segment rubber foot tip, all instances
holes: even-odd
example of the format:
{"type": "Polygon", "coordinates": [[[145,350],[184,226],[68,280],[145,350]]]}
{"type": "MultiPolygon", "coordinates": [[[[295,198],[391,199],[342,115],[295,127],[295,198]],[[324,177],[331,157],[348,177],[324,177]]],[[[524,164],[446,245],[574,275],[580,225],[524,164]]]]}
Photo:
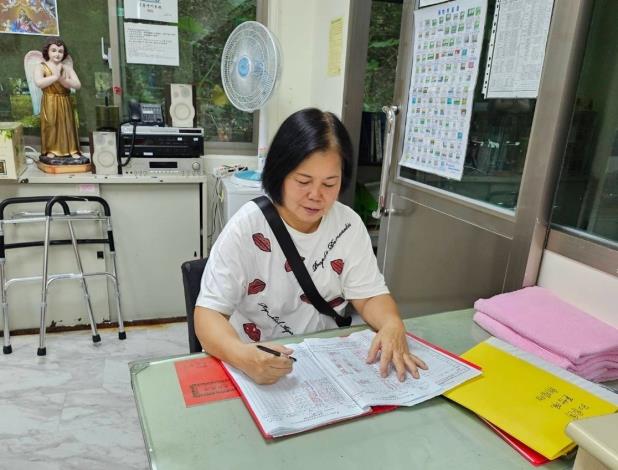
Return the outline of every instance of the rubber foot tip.
{"type": "Polygon", "coordinates": [[[40,356],[45,356],[46,354],[46,348],[38,348],[37,351],[37,355],[40,356]]]}
{"type": "Polygon", "coordinates": [[[101,341],[101,338],[99,334],[95,335],[93,335],[92,338],[93,343],[97,343],[101,341]]]}
{"type": "Polygon", "coordinates": [[[12,346],[10,345],[8,346],[3,346],[3,353],[6,354],[11,354],[12,352],[12,346]]]}
{"type": "Polygon", "coordinates": [[[126,332],[120,332],[119,331],[118,336],[120,340],[125,340],[127,336],[126,337],[126,332]]]}

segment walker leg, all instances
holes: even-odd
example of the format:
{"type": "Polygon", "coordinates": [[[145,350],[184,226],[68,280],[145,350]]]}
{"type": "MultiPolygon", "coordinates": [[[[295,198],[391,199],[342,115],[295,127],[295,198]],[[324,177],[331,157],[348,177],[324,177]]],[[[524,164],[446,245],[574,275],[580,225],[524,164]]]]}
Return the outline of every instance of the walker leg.
{"type": "Polygon", "coordinates": [[[5,257],[0,260],[0,292],[1,312],[3,316],[3,353],[8,354],[12,353],[12,348],[10,342],[9,312],[8,309],[7,294],[5,282],[5,257]]]}
{"type": "Polygon", "coordinates": [[[121,303],[120,296],[119,283],[117,275],[116,264],[116,255],[115,251],[110,250],[110,254],[112,265],[112,273],[114,277],[113,283],[115,288],[116,303],[116,307],[118,319],[118,336],[120,340],[126,339],[126,333],[124,327],[123,319],[121,311],[121,303]]]}
{"type": "Polygon", "coordinates": [[[50,217],[46,217],[45,226],[44,253],[43,271],[42,276],[41,299],[40,330],[39,335],[39,347],[37,351],[38,356],[46,356],[45,337],[45,326],[47,303],[46,304],[48,284],[48,256],[50,232],[50,217]]]}
{"type": "Polygon", "coordinates": [[[92,341],[96,343],[101,341],[100,335],[98,334],[96,324],[93,313],[90,297],[87,286],[86,281],[83,277],[84,273],[73,228],[71,221],[69,219],[68,225],[77,266],[79,273],[81,276],[80,281],[86,306],[87,312],[90,322],[92,337],[92,341]]]}

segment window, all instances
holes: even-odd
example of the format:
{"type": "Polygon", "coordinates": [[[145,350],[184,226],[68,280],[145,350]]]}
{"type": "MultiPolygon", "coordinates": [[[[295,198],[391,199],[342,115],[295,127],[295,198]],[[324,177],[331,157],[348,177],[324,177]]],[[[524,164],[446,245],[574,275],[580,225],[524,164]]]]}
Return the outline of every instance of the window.
{"type": "Polygon", "coordinates": [[[615,40],[615,24],[613,20],[618,14],[618,3],[613,0],[595,0],[577,92],[577,96],[560,178],[555,198],[551,225],[567,227],[618,243],[618,47],[615,40]]]}
{"type": "MultiPolygon", "coordinates": [[[[220,62],[222,50],[228,36],[237,25],[246,20],[256,20],[256,0],[178,0],[178,18],[180,67],[172,67],[156,65],[125,64],[123,16],[118,17],[120,51],[111,51],[120,58],[124,116],[128,116],[128,101],[133,98],[140,102],[164,104],[165,83],[192,83],[196,85],[197,125],[204,128],[206,141],[243,143],[254,148],[254,115],[236,110],[226,98],[220,79],[220,62]]],[[[76,71],[83,87],[73,95],[80,137],[85,141],[89,132],[96,128],[96,106],[112,100],[112,75],[108,65],[101,57],[101,37],[106,45],[110,44],[109,31],[108,0],[47,0],[32,2],[19,1],[1,2],[0,13],[0,47],[3,52],[3,71],[0,75],[0,121],[19,121],[24,125],[27,144],[38,146],[40,137],[39,117],[33,115],[32,102],[24,70],[24,57],[29,50],[40,51],[46,39],[45,35],[4,33],[13,17],[17,16],[21,7],[29,16],[35,17],[37,8],[44,4],[55,5],[58,15],[60,36],[66,43],[74,61],[76,71]]],[[[118,2],[120,8],[124,2],[118,2]]]]}
{"type": "MultiPolygon", "coordinates": [[[[57,2],[47,1],[43,3],[52,5],[56,2],[60,36],[66,43],[74,62],[74,67],[83,87],[73,95],[80,135],[85,137],[95,126],[95,105],[104,103],[105,91],[111,87],[111,75],[108,65],[101,59],[101,37],[108,43],[109,30],[107,2],[99,0],[58,0],[57,2]],[[80,17],[74,16],[79,11],[80,17]]],[[[33,115],[32,103],[24,69],[24,57],[28,51],[35,50],[40,51],[48,36],[41,35],[5,33],[6,22],[23,10],[26,15],[35,19],[39,16],[37,9],[43,7],[41,2],[12,2],[2,2],[0,14],[3,24],[0,28],[0,48],[2,52],[2,72],[0,76],[0,121],[17,121],[23,124],[27,143],[38,143],[40,136],[39,117],[33,115]]]]}
{"type": "Polygon", "coordinates": [[[128,103],[131,98],[144,103],[164,103],[165,85],[171,83],[190,83],[195,85],[197,126],[204,128],[206,142],[253,142],[254,114],[239,111],[230,104],[222,87],[220,73],[221,54],[227,38],[236,26],[245,21],[256,19],[256,0],[178,0],[178,27],[180,62],[180,67],[155,65],[127,64],[125,60],[124,37],[124,22],[136,21],[119,17],[120,55],[124,114],[128,115],[128,103]]]}
{"type": "Polygon", "coordinates": [[[466,155],[462,180],[458,181],[400,166],[400,176],[441,189],[507,209],[512,209],[516,207],[536,101],[535,99],[485,99],[481,93],[483,84],[482,75],[485,67],[493,17],[495,8],[495,0],[489,0],[480,66],[474,100],[466,155]]]}
{"type": "Polygon", "coordinates": [[[396,71],[403,2],[397,0],[372,0],[364,90],[356,188],[355,195],[354,208],[361,216],[376,242],[380,222],[370,215],[377,207],[382,161],[383,143],[386,119],[381,107],[392,104],[396,71]]]}

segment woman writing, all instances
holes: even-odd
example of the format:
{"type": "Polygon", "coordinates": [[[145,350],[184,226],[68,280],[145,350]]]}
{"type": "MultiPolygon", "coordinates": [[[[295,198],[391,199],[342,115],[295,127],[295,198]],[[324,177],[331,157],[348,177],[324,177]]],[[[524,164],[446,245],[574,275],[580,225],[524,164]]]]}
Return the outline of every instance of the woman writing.
{"type": "MultiPolygon", "coordinates": [[[[367,363],[375,362],[379,357],[381,375],[386,376],[392,363],[400,380],[404,380],[407,372],[418,378],[418,367],[427,368],[422,361],[409,353],[404,327],[395,304],[378,269],[368,233],[359,216],[336,199],[349,183],[351,173],[352,145],[347,131],[335,115],[315,109],[304,109],[293,114],[284,121],[273,140],[262,175],[263,187],[284,223],[319,293],[340,315],[349,301],[361,316],[377,333],[368,352],[367,363]]],[[[205,351],[240,369],[259,384],[273,383],[292,370],[293,361],[288,357],[293,351],[279,344],[269,343],[268,347],[283,354],[279,357],[260,351],[253,343],[290,335],[303,334],[337,327],[334,319],[317,311],[304,295],[262,212],[254,202],[248,202],[232,217],[213,246],[203,276],[195,311],[196,333],[205,351]]]]}

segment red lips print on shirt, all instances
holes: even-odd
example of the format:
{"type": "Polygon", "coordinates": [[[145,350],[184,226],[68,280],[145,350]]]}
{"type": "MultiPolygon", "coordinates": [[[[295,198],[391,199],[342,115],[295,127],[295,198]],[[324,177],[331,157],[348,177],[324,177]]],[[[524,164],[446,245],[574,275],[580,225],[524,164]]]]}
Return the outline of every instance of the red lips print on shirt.
{"type": "MultiPolygon", "coordinates": [[[[290,265],[288,260],[286,260],[284,267],[285,271],[287,272],[291,272],[292,270],[291,266],[290,265]]],[[[306,260],[305,259],[305,257],[301,257],[302,261],[306,260]]]]}
{"type": "Polygon", "coordinates": [[[258,279],[254,279],[253,281],[249,283],[247,292],[249,296],[250,295],[256,294],[263,291],[265,289],[266,285],[262,280],[258,279]]]}
{"type": "Polygon", "coordinates": [[[332,261],[331,260],[330,264],[333,270],[340,276],[342,272],[344,267],[344,261],[341,259],[336,259],[332,261]]]}
{"type": "Polygon", "coordinates": [[[243,329],[248,336],[252,341],[256,342],[260,341],[261,336],[261,332],[254,323],[247,323],[243,324],[243,329]]]}
{"type": "Polygon", "coordinates": [[[267,252],[271,252],[271,244],[269,239],[265,237],[262,233],[254,233],[252,236],[253,241],[258,248],[263,251],[267,252]]]}
{"type": "Polygon", "coordinates": [[[336,297],[328,302],[329,305],[333,308],[334,308],[344,303],[345,301],[345,299],[341,297],[336,297]]]}
{"type": "MultiPolygon", "coordinates": [[[[345,299],[341,297],[337,297],[327,302],[332,308],[333,308],[337,307],[345,302],[345,299]]],[[[303,294],[300,295],[300,299],[304,302],[308,304],[311,304],[311,302],[307,296],[307,295],[303,293],[303,294]]]]}

